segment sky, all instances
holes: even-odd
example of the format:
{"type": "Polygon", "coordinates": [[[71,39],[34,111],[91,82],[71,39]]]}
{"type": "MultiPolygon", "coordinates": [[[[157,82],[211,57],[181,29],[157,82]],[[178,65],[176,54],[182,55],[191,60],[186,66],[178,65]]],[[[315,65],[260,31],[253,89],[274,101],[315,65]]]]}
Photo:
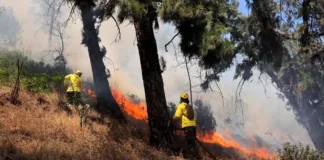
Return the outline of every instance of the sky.
{"type": "MultiPolygon", "coordinates": [[[[243,86],[241,97],[244,102],[244,116],[238,111],[235,112],[236,105],[226,106],[222,106],[222,98],[218,92],[206,92],[208,93],[194,92],[193,95],[194,99],[200,98],[211,105],[215,117],[218,123],[217,130],[221,132],[228,129],[235,133],[243,135],[257,134],[269,142],[273,142],[283,143],[283,141],[299,142],[312,145],[312,143],[305,129],[300,125],[296,121],[292,111],[288,111],[285,107],[286,103],[277,98],[277,91],[266,76],[262,76],[265,87],[258,81],[259,72],[255,71],[252,80],[243,86]],[[245,120],[244,126],[238,126],[234,124],[228,125],[223,124],[223,120],[227,117],[239,121],[245,120]],[[272,132],[272,136],[265,133],[272,132]]],[[[112,43],[117,32],[116,26],[111,19],[101,25],[99,37],[103,40],[101,44],[107,48],[107,57],[111,60],[106,60],[107,67],[111,70],[112,76],[109,80],[111,86],[117,87],[126,93],[133,93],[144,99],[144,91],[139,58],[135,38],[134,26],[125,23],[121,25],[122,40],[117,43],[112,43]]],[[[48,37],[47,30],[41,28],[41,24],[36,14],[40,9],[35,0],[0,0],[0,5],[12,8],[18,21],[21,23],[22,27],[21,38],[22,36],[22,44],[19,49],[24,50],[26,54],[36,59],[47,57],[44,50],[46,50],[48,37]]],[[[169,52],[166,52],[164,46],[173,36],[176,32],[173,26],[169,24],[161,24],[159,30],[155,31],[159,54],[165,58],[167,63],[166,71],[163,74],[164,85],[167,101],[171,101],[177,103],[181,92],[188,91],[186,70],[175,61],[175,54],[172,46],[169,47],[169,52]]],[[[87,50],[81,43],[81,36],[82,26],[77,15],[70,21],[66,29],[66,56],[68,60],[68,65],[74,70],[79,69],[84,72],[84,76],[91,78],[92,75],[87,50]]],[[[223,94],[225,103],[229,102],[235,95],[239,81],[233,79],[235,69],[231,68],[226,73],[222,74],[219,84],[223,94]]],[[[245,0],[240,0],[239,10],[246,14],[247,12],[245,0]]],[[[196,76],[195,67],[192,67],[192,76],[196,76]]],[[[195,88],[194,91],[199,91],[199,88],[195,88]]]]}

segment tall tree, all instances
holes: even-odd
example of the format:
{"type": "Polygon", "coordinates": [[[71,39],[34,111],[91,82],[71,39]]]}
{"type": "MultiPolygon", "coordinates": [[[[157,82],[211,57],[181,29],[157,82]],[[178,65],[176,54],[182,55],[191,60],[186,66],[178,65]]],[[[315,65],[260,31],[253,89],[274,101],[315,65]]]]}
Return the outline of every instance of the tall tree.
{"type": "Polygon", "coordinates": [[[170,120],[165,96],[163,80],[162,75],[162,71],[160,66],[157,46],[156,41],[154,34],[154,27],[158,29],[157,15],[158,17],[157,10],[158,4],[153,1],[129,0],[120,0],[119,5],[118,19],[121,23],[126,19],[131,21],[134,25],[135,29],[140,60],[146,100],[148,116],[149,118],[150,137],[150,141],[151,145],[158,147],[164,147],[168,148],[171,143],[172,134],[168,128],[168,121],[170,120]]]}
{"type": "Polygon", "coordinates": [[[17,43],[19,42],[20,38],[21,26],[17,19],[16,18],[14,13],[12,9],[3,7],[0,6],[0,15],[1,13],[0,20],[0,45],[4,47],[13,47],[13,48],[17,47],[17,43]]]}
{"type": "Polygon", "coordinates": [[[94,84],[99,110],[104,111],[109,110],[115,117],[120,119],[124,119],[123,114],[118,105],[118,104],[113,97],[110,88],[106,72],[106,68],[103,62],[103,59],[106,53],[106,48],[100,48],[99,43],[100,40],[98,36],[99,32],[98,33],[98,28],[95,27],[96,19],[102,13],[101,8],[95,8],[97,5],[95,1],[83,0],[66,0],[72,3],[73,5],[72,9],[78,8],[81,12],[81,16],[83,27],[83,37],[82,44],[86,45],[88,49],[93,75],[94,84]]]}
{"type": "MultiPolygon", "coordinates": [[[[258,69],[262,74],[266,74],[271,78],[275,85],[288,101],[296,116],[297,121],[301,123],[307,130],[316,148],[320,149],[324,149],[324,141],[321,137],[324,133],[324,118],[322,113],[324,113],[324,102],[322,96],[324,89],[323,83],[324,77],[323,66],[323,44],[324,28],[323,24],[324,16],[324,0],[304,0],[300,1],[290,0],[272,1],[252,0],[247,0],[248,7],[252,10],[249,16],[238,15],[233,19],[229,19],[229,30],[231,42],[235,46],[234,50],[234,55],[241,54],[243,59],[236,67],[236,73],[234,78],[241,78],[242,85],[253,76],[253,69],[258,69]]],[[[219,70],[215,70],[215,66],[219,66],[221,70],[222,63],[227,64],[223,70],[226,70],[232,63],[234,57],[220,61],[208,61],[207,64],[213,68],[214,72],[209,73],[204,84],[204,88],[208,88],[211,81],[219,81],[219,70]]],[[[188,36],[192,35],[191,32],[186,32],[188,36]]],[[[203,59],[204,55],[199,55],[203,59]]]]}
{"type": "MultiPolygon", "coordinates": [[[[324,150],[324,142],[321,137],[324,133],[324,126],[323,128],[324,117],[322,116],[324,112],[322,95],[324,90],[322,82],[324,80],[323,69],[323,40],[324,30],[323,23],[324,15],[323,0],[316,0],[312,1],[308,0],[296,1],[291,0],[279,1],[271,1],[268,3],[259,0],[247,1],[251,9],[251,15],[244,20],[249,23],[242,25],[250,29],[245,32],[244,41],[240,41],[241,46],[246,46],[238,49],[248,57],[237,67],[237,77],[241,76],[247,73],[252,73],[251,69],[255,66],[263,73],[267,74],[272,80],[276,86],[286,97],[296,116],[297,121],[301,123],[308,132],[316,148],[324,150]]],[[[244,80],[251,78],[252,74],[244,78],[244,80]]]]}

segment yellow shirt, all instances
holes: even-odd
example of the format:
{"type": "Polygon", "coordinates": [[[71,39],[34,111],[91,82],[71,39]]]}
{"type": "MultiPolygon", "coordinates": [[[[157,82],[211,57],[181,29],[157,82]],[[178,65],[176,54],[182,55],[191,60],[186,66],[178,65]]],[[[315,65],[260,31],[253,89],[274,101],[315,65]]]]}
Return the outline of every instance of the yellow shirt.
{"type": "Polygon", "coordinates": [[[192,120],[188,119],[187,116],[187,108],[188,104],[184,102],[183,102],[178,105],[174,116],[173,119],[180,119],[181,117],[181,123],[182,121],[181,127],[183,128],[192,126],[196,126],[196,115],[194,115],[194,119],[192,120]]]}
{"type": "Polygon", "coordinates": [[[67,75],[64,80],[64,85],[67,86],[68,86],[67,92],[81,92],[82,85],[82,81],[80,77],[78,75],[74,74],[69,74],[71,75],[67,75]]]}

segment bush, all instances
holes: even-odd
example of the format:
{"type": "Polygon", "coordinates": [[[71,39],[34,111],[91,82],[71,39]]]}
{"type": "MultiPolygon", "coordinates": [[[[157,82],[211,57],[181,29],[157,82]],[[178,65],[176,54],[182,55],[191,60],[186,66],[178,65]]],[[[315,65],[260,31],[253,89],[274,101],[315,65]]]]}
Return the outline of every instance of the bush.
{"type": "Polygon", "coordinates": [[[318,151],[314,149],[312,149],[307,145],[308,146],[304,146],[301,144],[297,145],[293,145],[288,142],[284,144],[283,149],[279,149],[278,151],[279,155],[279,158],[283,160],[324,160],[324,154],[322,151],[318,151]]]}
{"type": "Polygon", "coordinates": [[[15,51],[10,51],[2,50],[0,53],[0,84],[5,86],[12,85],[15,81],[17,77],[18,68],[17,67],[17,60],[24,63],[21,78],[21,82],[23,86],[26,89],[31,92],[47,92],[52,91],[52,87],[57,88],[63,84],[64,76],[72,71],[66,67],[66,60],[61,58],[52,65],[46,64],[42,61],[36,61],[32,60],[25,56],[21,52],[15,51]]]}
{"type": "Polygon", "coordinates": [[[209,104],[205,103],[201,100],[197,99],[194,103],[194,107],[197,117],[197,126],[201,132],[207,132],[215,130],[217,126],[216,120],[213,115],[213,113],[209,104]]]}

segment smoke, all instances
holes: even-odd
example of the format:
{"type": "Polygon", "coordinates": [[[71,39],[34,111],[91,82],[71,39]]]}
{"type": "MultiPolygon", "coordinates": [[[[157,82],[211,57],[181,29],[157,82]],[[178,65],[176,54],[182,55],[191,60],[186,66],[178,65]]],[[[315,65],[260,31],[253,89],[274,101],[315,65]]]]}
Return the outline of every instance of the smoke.
{"type": "MultiPolygon", "coordinates": [[[[268,84],[266,87],[267,94],[264,93],[264,87],[258,80],[258,72],[254,71],[255,75],[251,82],[247,82],[243,87],[242,94],[243,105],[241,107],[230,99],[235,95],[238,81],[233,79],[235,69],[231,68],[228,72],[224,73],[219,84],[224,96],[224,100],[226,105],[222,106],[222,99],[219,93],[215,92],[200,93],[195,92],[193,98],[195,99],[200,98],[211,105],[213,112],[218,124],[217,130],[222,132],[228,129],[234,133],[243,137],[249,137],[250,135],[257,134],[263,139],[276,145],[288,141],[300,142],[313,145],[307,133],[296,121],[292,112],[285,109],[285,103],[276,96],[277,91],[269,80],[263,82],[268,84]],[[223,122],[226,118],[230,118],[233,122],[229,124],[223,122]],[[244,117],[237,108],[243,107],[244,117]],[[237,124],[244,121],[244,126],[237,124]]],[[[141,99],[145,97],[138,51],[136,45],[134,28],[131,24],[127,26],[127,23],[121,25],[122,40],[117,43],[112,43],[117,33],[117,29],[114,21],[110,20],[101,24],[100,34],[101,42],[107,49],[107,56],[110,60],[105,60],[106,65],[110,69],[111,77],[109,80],[111,86],[116,87],[126,93],[128,92],[138,95],[141,99]]],[[[39,30],[43,24],[34,13],[38,6],[33,0],[1,0],[0,6],[11,7],[16,18],[22,27],[21,38],[22,44],[19,48],[35,59],[40,59],[47,56],[45,51],[48,45],[48,30],[39,30]]],[[[165,58],[167,67],[165,72],[163,72],[164,86],[167,100],[170,102],[178,103],[180,93],[189,90],[187,76],[185,68],[179,67],[176,61],[172,45],[169,46],[169,52],[165,52],[165,44],[172,38],[175,33],[174,27],[160,24],[160,30],[156,31],[156,36],[159,54],[165,58]]],[[[75,17],[69,23],[66,29],[67,37],[65,41],[66,48],[65,53],[69,66],[74,70],[79,69],[83,72],[85,77],[91,79],[92,75],[90,63],[86,47],[81,44],[82,35],[81,37],[82,26],[79,17],[75,17]]],[[[197,76],[198,73],[192,72],[193,76],[197,76]]],[[[65,17],[69,14],[65,12],[65,17]]],[[[199,81],[194,80],[195,84],[199,81]]]]}

